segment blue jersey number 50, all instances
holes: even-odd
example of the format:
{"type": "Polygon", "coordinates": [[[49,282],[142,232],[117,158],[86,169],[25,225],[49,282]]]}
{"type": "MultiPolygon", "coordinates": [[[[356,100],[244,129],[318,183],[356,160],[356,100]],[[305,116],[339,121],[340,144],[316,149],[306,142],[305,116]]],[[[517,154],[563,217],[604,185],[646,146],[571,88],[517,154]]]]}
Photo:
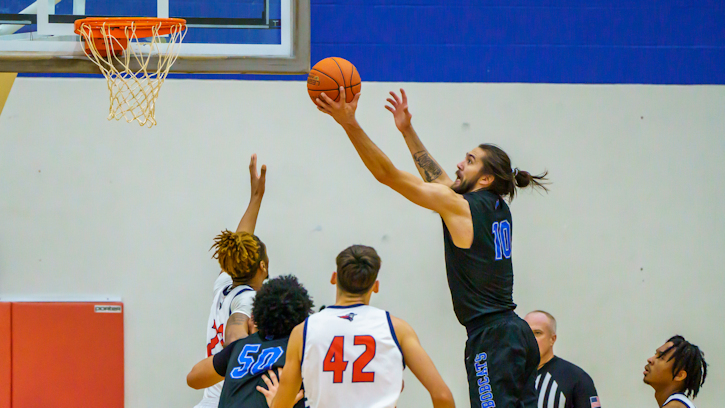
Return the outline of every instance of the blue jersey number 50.
{"type": "Polygon", "coordinates": [[[246,344],[238,356],[239,366],[232,369],[229,376],[234,379],[239,379],[245,376],[251,372],[251,375],[255,376],[271,368],[283,354],[284,350],[280,347],[264,348],[256,359],[251,355],[258,352],[260,348],[260,344],[246,344]]]}

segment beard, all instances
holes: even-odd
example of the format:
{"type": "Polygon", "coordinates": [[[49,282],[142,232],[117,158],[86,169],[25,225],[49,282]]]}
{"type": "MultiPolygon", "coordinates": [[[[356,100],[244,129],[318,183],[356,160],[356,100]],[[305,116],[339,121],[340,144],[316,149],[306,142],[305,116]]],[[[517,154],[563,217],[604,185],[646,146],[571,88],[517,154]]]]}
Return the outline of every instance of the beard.
{"type": "Polygon", "coordinates": [[[465,180],[458,178],[457,177],[458,184],[454,184],[451,188],[453,191],[459,194],[464,194],[470,192],[475,187],[476,181],[474,180],[465,180]]]}

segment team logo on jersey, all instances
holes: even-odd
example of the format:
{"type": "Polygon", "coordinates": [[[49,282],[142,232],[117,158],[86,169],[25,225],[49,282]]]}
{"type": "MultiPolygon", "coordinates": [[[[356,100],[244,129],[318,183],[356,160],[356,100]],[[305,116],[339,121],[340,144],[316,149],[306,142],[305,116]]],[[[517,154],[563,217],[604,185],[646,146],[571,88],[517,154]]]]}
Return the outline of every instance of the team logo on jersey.
{"type": "Polygon", "coordinates": [[[223,348],[224,345],[223,337],[224,333],[224,324],[217,327],[215,320],[212,327],[216,332],[214,336],[207,345],[207,355],[210,356],[212,355],[212,350],[217,346],[220,342],[223,348]]]}
{"type": "Polygon", "coordinates": [[[591,408],[601,408],[601,404],[599,399],[598,396],[593,396],[595,397],[590,397],[590,402],[591,408]]]}
{"type": "Polygon", "coordinates": [[[338,316],[339,318],[349,320],[351,323],[353,320],[356,315],[355,313],[349,313],[349,314],[341,316],[338,316]]]}

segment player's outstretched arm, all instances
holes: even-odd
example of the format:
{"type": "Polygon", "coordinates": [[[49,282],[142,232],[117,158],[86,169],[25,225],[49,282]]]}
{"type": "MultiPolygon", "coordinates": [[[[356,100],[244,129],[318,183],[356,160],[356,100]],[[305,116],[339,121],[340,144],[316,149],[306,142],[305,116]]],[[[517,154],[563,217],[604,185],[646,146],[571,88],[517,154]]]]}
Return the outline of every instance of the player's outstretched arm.
{"type": "Polygon", "coordinates": [[[202,360],[195,365],[187,376],[187,384],[192,388],[197,389],[202,389],[207,388],[225,379],[224,377],[218,374],[214,368],[213,361],[214,356],[211,356],[203,360],[202,360]]]}
{"type": "Polygon", "coordinates": [[[261,174],[258,174],[257,169],[257,158],[256,154],[253,154],[249,166],[251,190],[249,205],[238,226],[236,232],[246,232],[253,234],[255,229],[256,223],[265,189],[266,175],[266,165],[262,165],[261,170],[261,174]]]}
{"type": "Polygon", "coordinates": [[[280,380],[279,386],[272,402],[269,408],[292,408],[298,400],[298,394],[302,385],[301,366],[304,322],[294,328],[290,336],[286,353],[286,360],[280,380]]]}
{"type": "Polygon", "coordinates": [[[419,138],[411,123],[412,116],[409,111],[406,92],[401,88],[401,96],[400,97],[394,92],[390,92],[391,97],[386,100],[391,104],[385,106],[393,115],[396,126],[403,135],[418,170],[422,178],[427,182],[431,182],[443,184],[449,187],[454,183],[447,174],[433,157],[429,153],[419,138]]]}
{"type": "Polygon", "coordinates": [[[470,207],[465,199],[443,184],[431,183],[426,183],[409,173],[396,168],[391,161],[370,139],[355,119],[355,112],[360,93],[356,94],[352,102],[346,104],[344,87],[340,87],[341,101],[336,103],[324,94],[321,95],[324,100],[317,98],[318,109],[330,115],[343,127],[365,165],[378,181],[390,187],[417,205],[430,209],[439,213],[450,228],[467,219],[470,225],[470,207]]]}
{"type": "Polygon", "coordinates": [[[403,354],[403,356],[407,365],[416,377],[429,392],[433,403],[434,408],[456,408],[452,394],[440,375],[431,359],[422,347],[415,332],[409,324],[402,320],[391,316],[391,320],[403,354]]]}

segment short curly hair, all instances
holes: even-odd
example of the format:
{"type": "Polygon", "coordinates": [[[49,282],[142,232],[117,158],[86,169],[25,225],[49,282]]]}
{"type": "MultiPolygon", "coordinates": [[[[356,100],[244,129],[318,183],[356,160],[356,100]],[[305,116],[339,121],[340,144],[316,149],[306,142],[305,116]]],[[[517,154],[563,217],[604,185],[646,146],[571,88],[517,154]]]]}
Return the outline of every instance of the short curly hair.
{"type": "Polygon", "coordinates": [[[254,321],[258,328],[260,337],[264,339],[279,338],[289,336],[294,327],[301,323],[312,313],[313,301],[308,292],[299,282],[294,275],[278,276],[267,281],[256,294],[252,312],[254,321]]]}

